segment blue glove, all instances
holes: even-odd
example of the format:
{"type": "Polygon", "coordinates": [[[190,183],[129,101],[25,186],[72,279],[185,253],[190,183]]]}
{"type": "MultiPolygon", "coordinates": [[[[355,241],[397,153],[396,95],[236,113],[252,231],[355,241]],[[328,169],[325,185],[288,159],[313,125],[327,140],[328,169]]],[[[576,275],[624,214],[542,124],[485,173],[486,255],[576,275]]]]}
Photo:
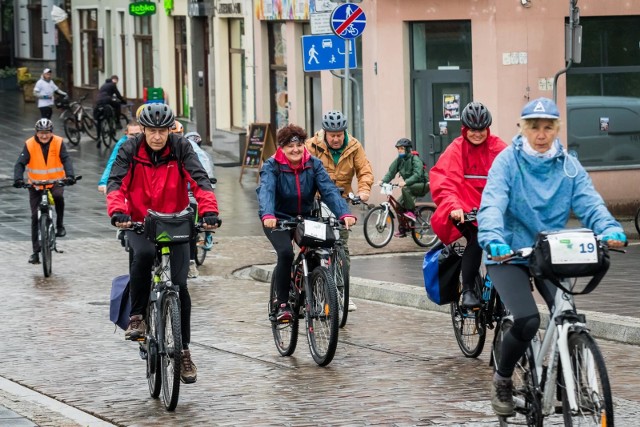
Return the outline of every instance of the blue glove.
{"type": "Polygon", "coordinates": [[[513,252],[510,247],[509,245],[500,243],[490,243],[488,249],[489,255],[492,257],[500,257],[509,255],[513,254],[513,252]]]}
{"type": "Polygon", "coordinates": [[[627,242],[627,238],[625,234],[620,232],[615,232],[606,235],[602,237],[601,242],[606,242],[610,240],[614,240],[623,242],[627,242]]]}
{"type": "Polygon", "coordinates": [[[42,99],[51,99],[51,96],[45,95],[44,96],[43,94],[42,99]]]}

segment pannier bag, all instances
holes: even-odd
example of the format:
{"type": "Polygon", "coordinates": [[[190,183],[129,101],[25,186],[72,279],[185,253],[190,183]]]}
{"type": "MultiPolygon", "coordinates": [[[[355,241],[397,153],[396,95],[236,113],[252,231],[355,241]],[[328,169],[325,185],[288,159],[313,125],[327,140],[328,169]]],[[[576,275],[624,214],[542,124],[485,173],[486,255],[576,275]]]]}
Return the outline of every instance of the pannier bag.
{"type": "Polygon", "coordinates": [[[112,281],[112,285],[110,299],[110,320],[119,327],[125,331],[129,322],[131,307],[129,295],[129,274],[125,275],[117,276],[112,281]]]}
{"type": "Polygon", "coordinates": [[[157,244],[167,245],[176,244],[187,243],[195,236],[194,213],[192,209],[188,208],[178,213],[167,214],[149,210],[148,214],[145,218],[145,234],[148,239],[157,244]]]}
{"type": "Polygon", "coordinates": [[[297,225],[294,234],[294,240],[299,247],[329,248],[334,246],[336,242],[336,234],[331,226],[322,222],[318,222],[309,220],[305,220],[297,225]]]}
{"type": "Polygon", "coordinates": [[[425,287],[428,298],[436,304],[441,305],[452,303],[458,299],[459,295],[460,274],[462,262],[462,256],[450,245],[445,245],[441,243],[432,248],[425,254],[423,262],[423,274],[425,287]]]}
{"type": "Polygon", "coordinates": [[[572,294],[585,294],[591,292],[602,279],[608,270],[610,263],[609,254],[607,248],[599,242],[593,232],[588,229],[566,229],[552,232],[539,232],[531,254],[529,258],[529,266],[531,274],[538,279],[547,279],[566,292],[572,294]],[[560,284],[560,279],[575,278],[580,277],[593,277],[582,291],[569,290],[560,284]]]}

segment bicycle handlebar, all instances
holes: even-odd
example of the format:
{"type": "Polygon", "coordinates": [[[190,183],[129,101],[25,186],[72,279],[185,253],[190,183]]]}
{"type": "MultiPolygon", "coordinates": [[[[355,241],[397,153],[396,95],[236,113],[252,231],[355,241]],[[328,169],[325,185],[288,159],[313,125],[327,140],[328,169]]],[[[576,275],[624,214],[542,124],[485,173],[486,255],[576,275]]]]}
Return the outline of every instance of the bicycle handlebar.
{"type": "MultiPolygon", "coordinates": [[[[138,234],[144,234],[144,222],[132,221],[130,227],[120,228],[119,226],[119,230],[126,231],[132,231],[138,234]]],[[[214,230],[206,230],[202,221],[200,221],[194,225],[197,232],[203,232],[207,231],[214,232],[214,230]]]]}
{"type": "MultiPolygon", "coordinates": [[[[299,224],[304,222],[306,218],[299,216],[291,220],[277,220],[276,226],[272,231],[277,231],[290,230],[295,229],[299,224]]],[[[324,219],[320,218],[320,221],[315,221],[330,225],[332,227],[339,230],[344,228],[345,223],[344,219],[328,218],[324,219]]]]}
{"type": "Polygon", "coordinates": [[[27,188],[40,189],[43,187],[50,185],[63,187],[64,186],[74,185],[76,181],[82,179],[82,176],[76,176],[72,179],[68,178],[49,180],[39,180],[28,183],[23,184],[22,188],[27,188]]]}

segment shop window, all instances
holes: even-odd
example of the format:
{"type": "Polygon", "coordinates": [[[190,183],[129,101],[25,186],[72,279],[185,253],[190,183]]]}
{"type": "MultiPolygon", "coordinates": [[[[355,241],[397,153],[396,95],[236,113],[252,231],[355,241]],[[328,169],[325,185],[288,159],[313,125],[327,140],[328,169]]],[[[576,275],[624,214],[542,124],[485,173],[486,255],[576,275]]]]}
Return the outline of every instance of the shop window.
{"type": "Polygon", "coordinates": [[[97,87],[99,84],[99,69],[102,68],[102,43],[98,44],[98,13],[97,9],[81,9],[79,12],[81,47],[81,85],[87,87],[97,87]]]}

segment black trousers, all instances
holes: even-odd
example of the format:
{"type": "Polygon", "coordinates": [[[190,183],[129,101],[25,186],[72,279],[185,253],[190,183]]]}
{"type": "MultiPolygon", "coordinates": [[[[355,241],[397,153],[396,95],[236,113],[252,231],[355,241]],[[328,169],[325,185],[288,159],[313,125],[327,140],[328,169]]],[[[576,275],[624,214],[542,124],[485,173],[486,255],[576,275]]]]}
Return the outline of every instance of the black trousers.
{"type": "Polygon", "coordinates": [[[53,112],[52,107],[48,106],[44,107],[39,107],[39,109],[41,114],[41,118],[51,119],[52,115],[53,112]]]}
{"type": "MultiPolygon", "coordinates": [[[[130,254],[130,283],[131,315],[141,315],[145,317],[152,284],[152,270],[156,252],[156,246],[145,237],[132,231],[127,231],[127,238],[129,242],[130,254]]],[[[174,284],[179,286],[179,297],[181,305],[181,325],[183,348],[187,349],[190,341],[191,298],[187,287],[187,279],[189,263],[189,243],[171,246],[170,260],[171,264],[171,279],[174,284]]]]}
{"type": "MultiPolygon", "coordinates": [[[[40,252],[41,248],[38,236],[38,230],[39,226],[38,221],[38,212],[43,190],[36,190],[30,187],[29,192],[29,197],[31,212],[31,230],[32,248],[34,253],[40,252]]],[[[63,226],[64,210],[65,203],[63,194],[64,192],[64,187],[57,186],[50,189],[55,203],[56,221],[56,228],[63,226]]]]}
{"type": "Polygon", "coordinates": [[[461,270],[463,291],[473,289],[475,277],[477,276],[482,259],[483,251],[479,245],[477,239],[478,230],[476,226],[471,224],[464,223],[458,225],[457,228],[461,231],[467,242],[462,258],[462,266],[461,270]]]}
{"type": "Polygon", "coordinates": [[[277,263],[273,273],[275,283],[278,302],[287,302],[288,300],[291,277],[291,269],[294,259],[294,251],[292,242],[293,234],[293,230],[276,230],[263,227],[263,231],[275,249],[277,256],[277,263]]]}

